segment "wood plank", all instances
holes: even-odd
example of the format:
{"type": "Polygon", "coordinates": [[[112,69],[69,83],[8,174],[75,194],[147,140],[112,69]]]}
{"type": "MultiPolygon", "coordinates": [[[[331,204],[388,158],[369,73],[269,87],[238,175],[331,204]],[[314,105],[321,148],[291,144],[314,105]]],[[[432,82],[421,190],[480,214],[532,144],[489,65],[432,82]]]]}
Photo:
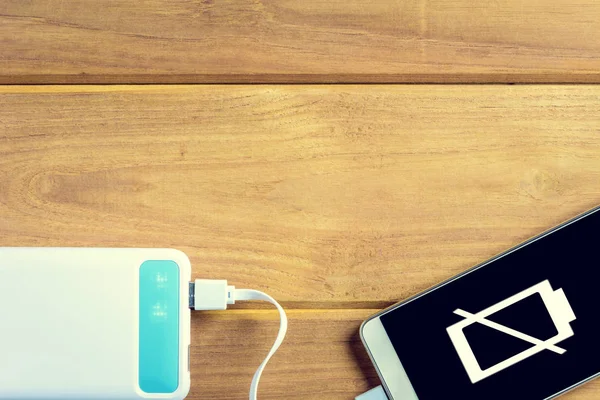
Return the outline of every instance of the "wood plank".
{"type": "MultiPolygon", "coordinates": [[[[290,310],[289,315],[289,331],[285,342],[266,368],[259,389],[259,399],[349,399],[380,383],[358,335],[359,324],[377,310],[290,310]]],[[[275,338],[279,325],[278,312],[267,310],[242,310],[229,312],[194,313],[192,324],[191,374],[193,384],[188,399],[246,399],[253,374],[268,352],[275,338]]]]}
{"type": "MultiPolygon", "coordinates": [[[[287,339],[266,369],[259,390],[259,399],[334,399],[347,400],[380,383],[357,334],[360,322],[377,310],[293,310],[289,312],[290,328],[287,339]]],[[[278,316],[276,311],[232,311],[209,314],[196,313],[193,318],[192,357],[191,371],[193,384],[189,399],[241,399],[247,397],[248,388],[255,370],[269,350],[278,328],[278,316]]],[[[562,397],[565,400],[597,400],[600,396],[600,380],[595,380],[562,397]]],[[[435,385],[435,375],[431,381],[435,385]]]]}
{"type": "Polygon", "coordinates": [[[247,286],[266,290],[290,308],[379,308],[412,295],[595,205],[600,201],[600,86],[293,86],[12,86],[0,87],[0,246],[151,246],[178,247],[191,256],[195,276],[226,278],[238,287],[247,286]]]}
{"type": "Polygon", "coordinates": [[[485,2],[474,0],[337,1],[249,0],[159,0],[148,2],[134,2],[126,0],[102,0],[91,2],[83,0],[6,0],[0,3],[0,83],[72,83],[313,82],[600,82],[600,4],[593,0],[557,0],[485,2]]]}

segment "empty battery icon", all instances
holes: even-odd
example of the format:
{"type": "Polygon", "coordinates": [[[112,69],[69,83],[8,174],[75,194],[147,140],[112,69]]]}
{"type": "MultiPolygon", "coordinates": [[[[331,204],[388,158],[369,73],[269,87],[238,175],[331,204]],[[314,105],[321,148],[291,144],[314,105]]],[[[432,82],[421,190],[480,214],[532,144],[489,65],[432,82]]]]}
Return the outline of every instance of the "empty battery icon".
{"type": "Polygon", "coordinates": [[[561,355],[567,351],[556,344],[574,335],[570,323],[576,319],[575,315],[567,298],[562,289],[553,290],[549,280],[545,280],[487,308],[476,313],[471,313],[457,308],[454,313],[465,318],[447,328],[447,332],[466,371],[472,383],[476,383],[518,363],[542,351],[551,351],[561,355]],[[556,335],[545,340],[539,339],[488,319],[489,316],[503,309],[521,301],[539,292],[539,294],[557,331],[556,335]],[[477,323],[524,341],[530,343],[531,347],[488,368],[482,369],[464,333],[464,328],[477,323]]]}

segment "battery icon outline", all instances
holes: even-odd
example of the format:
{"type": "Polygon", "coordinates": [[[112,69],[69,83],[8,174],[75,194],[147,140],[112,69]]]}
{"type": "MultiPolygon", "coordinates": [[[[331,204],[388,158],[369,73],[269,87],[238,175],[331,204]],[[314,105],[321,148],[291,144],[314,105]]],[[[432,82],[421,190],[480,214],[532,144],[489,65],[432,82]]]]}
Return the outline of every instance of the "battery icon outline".
{"type": "Polygon", "coordinates": [[[522,291],[485,309],[473,314],[458,308],[453,313],[466,318],[446,328],[447,332],[470,379],[473,384],[491,376],[544,350],[552,351],[558,354],[563,354],[567,351],[555,344],[575,335],[569,323],[574,321],[576,317],[566,296],[562,289],[553,290],[549,280],[545,280],[522,291]],[[536,293],[539,293],[550,316],[557,330],[557,334],[546,340],[541,340],[487,319],[487,317],[536,293]],[[484,370],[480,366],[462,329],[474,323],[478,323],[533,344],[530,348],[484,370]]]}

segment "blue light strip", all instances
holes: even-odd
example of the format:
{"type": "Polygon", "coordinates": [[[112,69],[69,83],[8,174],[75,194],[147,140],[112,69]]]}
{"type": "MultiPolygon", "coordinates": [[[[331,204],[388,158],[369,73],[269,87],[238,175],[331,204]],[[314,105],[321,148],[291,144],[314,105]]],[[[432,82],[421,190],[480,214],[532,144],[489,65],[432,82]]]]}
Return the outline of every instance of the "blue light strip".
{"type": "Polygon", "coordinates": [[[139,307],[139,386],[141,390],[147,393],[165,394],[175,392],[179,385],[179,318],[180,296],[179,267],[174,261],[146,261],[140,266],[139,307]]]}

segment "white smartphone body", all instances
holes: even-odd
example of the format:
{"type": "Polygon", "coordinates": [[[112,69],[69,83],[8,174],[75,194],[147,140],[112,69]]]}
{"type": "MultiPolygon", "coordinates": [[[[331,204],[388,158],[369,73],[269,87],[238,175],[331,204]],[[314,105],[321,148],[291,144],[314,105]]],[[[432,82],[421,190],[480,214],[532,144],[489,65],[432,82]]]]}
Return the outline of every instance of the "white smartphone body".
{"type": "Polygon", "coordinates": [[[123,400],[146,399],[185,399],[190,388],[189,357],[190,333],[190,314],[188,299],[191,270],[189,259],[180,251],[168,249],[22,248],[0,248],[0,393],[0,399],[119,399],[123,400]]]}
{"type": "Polygon", "coordinates": [[[361,327],[361,338],[391,400],[436,400],[442,398],[459,398],[463,400],[490,400],[511,399],[545,400],[554,398],[600,375],[600,321],[598,317],[600,302],[600,260],[597,239],[600,228],[600,208],[595,208],[424,292],[378,313],[365,321],[361,327]]]}

